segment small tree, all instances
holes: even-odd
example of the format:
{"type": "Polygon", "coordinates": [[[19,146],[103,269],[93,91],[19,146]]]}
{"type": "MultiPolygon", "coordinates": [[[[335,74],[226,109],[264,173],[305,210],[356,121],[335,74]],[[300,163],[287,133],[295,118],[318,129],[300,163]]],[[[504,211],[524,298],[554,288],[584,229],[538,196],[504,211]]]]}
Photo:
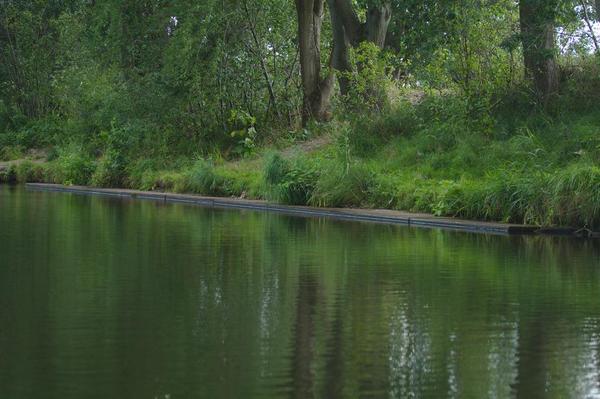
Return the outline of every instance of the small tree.
{"type": "Polygon", "coordinates": [[[388,105],[388,98],[386,89],[391,82],[388,71],[390,63],[388,54],[386,54],[377,46],[373,43],[369,42],[363,42],[355,48],[351,49],[350,56],[351,64],[355,66],[352,71],[346,72],[340,72],[348,83],[348,90],[344,98],[345,103],[351,111],[380,111],[388,105]]]}

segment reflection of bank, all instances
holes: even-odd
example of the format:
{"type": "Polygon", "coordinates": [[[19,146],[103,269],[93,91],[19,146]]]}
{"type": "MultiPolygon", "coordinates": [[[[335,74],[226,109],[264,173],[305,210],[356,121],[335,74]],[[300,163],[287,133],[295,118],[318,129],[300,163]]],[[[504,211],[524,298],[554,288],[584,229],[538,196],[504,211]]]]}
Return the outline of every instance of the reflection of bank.
{"type": "Polygon", "coordinates": [[[333,399],[357,395],[361,396],[387,396],[389,389],[388,331],[386,327],[389,307],[383,303],[387,297],[385,291],[377,288],[380,281],[376,279],[364,280],[353,278],[337,280],[335,287],[329,286],[318,272],[304,269],[299,272],[295,311],[293,354],[291,365],[291,373],[293,380],[293,391],[290,397],[297,398],[321,397],[333,399]]]}
{"type": "Polygon", "coordinates": [[[314,369],[316,338],[315,323],[315,318],[318,295],[317,279],[311,274],[307,272],[300,272],[298,279],[298,292],[296,302],[296,316],[294,338],[294,350],[292,360],[292,365],[293,387],[292,397],[297,398],[307,398],[314,397],[315,381],[314,369]]]}

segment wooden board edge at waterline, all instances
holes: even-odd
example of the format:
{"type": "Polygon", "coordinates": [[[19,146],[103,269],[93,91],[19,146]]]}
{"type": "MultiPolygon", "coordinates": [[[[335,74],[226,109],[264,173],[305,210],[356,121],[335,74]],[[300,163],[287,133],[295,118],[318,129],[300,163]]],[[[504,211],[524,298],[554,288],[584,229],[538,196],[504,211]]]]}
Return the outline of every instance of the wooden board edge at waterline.
{"type": "MultiPolygon", "coordinates": [[[[188,204],[208,207],[242,209],[274,212],[291,215],[309,217],[324,217],[352,221],[372,222],[387,224],[395,224],[418,227],[431,228],[506,235],[516,235],[535,234],[540,228],[536,226],[475,221],[398,211],[377,209],[319,208],[300,206],[292,206],[270,203],[266,201],[218,197],[211,197],[189,194],[181,194],[121,189],[99,188],[83,186],[66,186],[57,184],[37,183],[27,183],[26,188],[34,190],[47,191],[126,198],[188,204]]],[[[544,230],[544,233],[552,234],[551,230],[544,230]]]]}

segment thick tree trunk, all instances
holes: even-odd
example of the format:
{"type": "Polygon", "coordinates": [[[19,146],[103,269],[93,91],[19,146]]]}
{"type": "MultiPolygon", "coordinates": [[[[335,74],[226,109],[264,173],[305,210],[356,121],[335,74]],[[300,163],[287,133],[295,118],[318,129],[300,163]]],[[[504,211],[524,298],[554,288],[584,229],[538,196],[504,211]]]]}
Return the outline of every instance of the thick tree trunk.
{"type": "Polygon", "coordinates": [[[555,42],[554,19],[551,12],[537,0],[521,0],[519,4],[520,18],[520,23],[525,67],[527,76],[532,80],[537,93],[541,100],[545,103],[549,100],[550,96],[555,93],[558,87],[558,69],[555,54],[555,42]]]}
{"type": "Polygon", "coordinates": [[[321,62],[321,31],[324,13],[324,0],[295,0],[298,19],[298,33],[300,61],[303,91],[303,103],[302,116],[303,124],[306,124],[308,120],[313,119],[320,121],[328,120],[330,116],[330,102],[333,84],[333,73],[331,67],[326,77],[321,76],[322,69],[321,62]]]}
{"type": "Polygon", "coordinates": [[[366,24],[366,32],[367,40],[375,44],[380,48],[384,47],[388,29],[391,19],[392,11],[390,3],[384,3],[377,6],[373,6],[368,9],[366,24]]]}
{"type": "Polygon", "coordinates": [[[595,12],[596,20],[599,21],[600,21],[600,0],[595,0],[595,12]]]}
{"type": "Polygon", "coordinates": [[[359,32],[355,31],[360,24],[352,9],[346,10],[341,10],[336,4],[336,0],[328,0],[329,8],[331,17],[333,34],[333,40],[334,44],[332,57],[333,61],[333,68],[341,73],[337,75],[342,95],[346,95],[350,89],[350,84],[346,74],[352,70],[350,59],[350,49],[358,39],[359,32]],[[353,18],[346,22],[343,18],[348,18],[349,15],[353,18]],[[347,29],[355,29],[349,31],[347,29]]]}
{"type": "Polygon", "coordinates": [[[365,23],[361,23],[352,4],[352,0],[328,0],[332,23],[334,44],[333,61],[334,68],[342,73],[339,77],[340,90],[343,95],[347,94],[349,89],[349,84],[348,79],[344,76],[344,72],[351,72],[352,66],[349,57],[350,49],[365,41],[371,42],[383,49],[391,17],[392,11],[390,2],[384,2],[378,5],[371,5],[367,11],[367,18],[365,23]]]}

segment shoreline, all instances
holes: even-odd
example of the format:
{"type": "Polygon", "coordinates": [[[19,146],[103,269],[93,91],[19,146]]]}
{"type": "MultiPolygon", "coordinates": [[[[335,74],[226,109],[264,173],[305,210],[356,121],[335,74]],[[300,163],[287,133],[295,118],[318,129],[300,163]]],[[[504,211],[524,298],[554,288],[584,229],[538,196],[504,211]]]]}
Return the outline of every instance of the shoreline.
{"type": "Polygon", "coordinates": [[[500,235],[576,235],[578,229],[561,227],[550,228],[537,226],[468,220],[448,217],[438,217],[433,215],[381,209],[321,208],[283,205],[261,200],[251,200],[221,197],[212,197],[190,194],[182,194],[124,189],[97,188],[84,186],[67,186],[58,184],[36,183],[26,183],[25,187],[29,190],[55,192],[157,201],[167,203],[179,203],[213,208],[247,210],[269,212],[305,217],[328,218],[350,221],[401,225],[409,227],[431,228],[500,235]]]}

